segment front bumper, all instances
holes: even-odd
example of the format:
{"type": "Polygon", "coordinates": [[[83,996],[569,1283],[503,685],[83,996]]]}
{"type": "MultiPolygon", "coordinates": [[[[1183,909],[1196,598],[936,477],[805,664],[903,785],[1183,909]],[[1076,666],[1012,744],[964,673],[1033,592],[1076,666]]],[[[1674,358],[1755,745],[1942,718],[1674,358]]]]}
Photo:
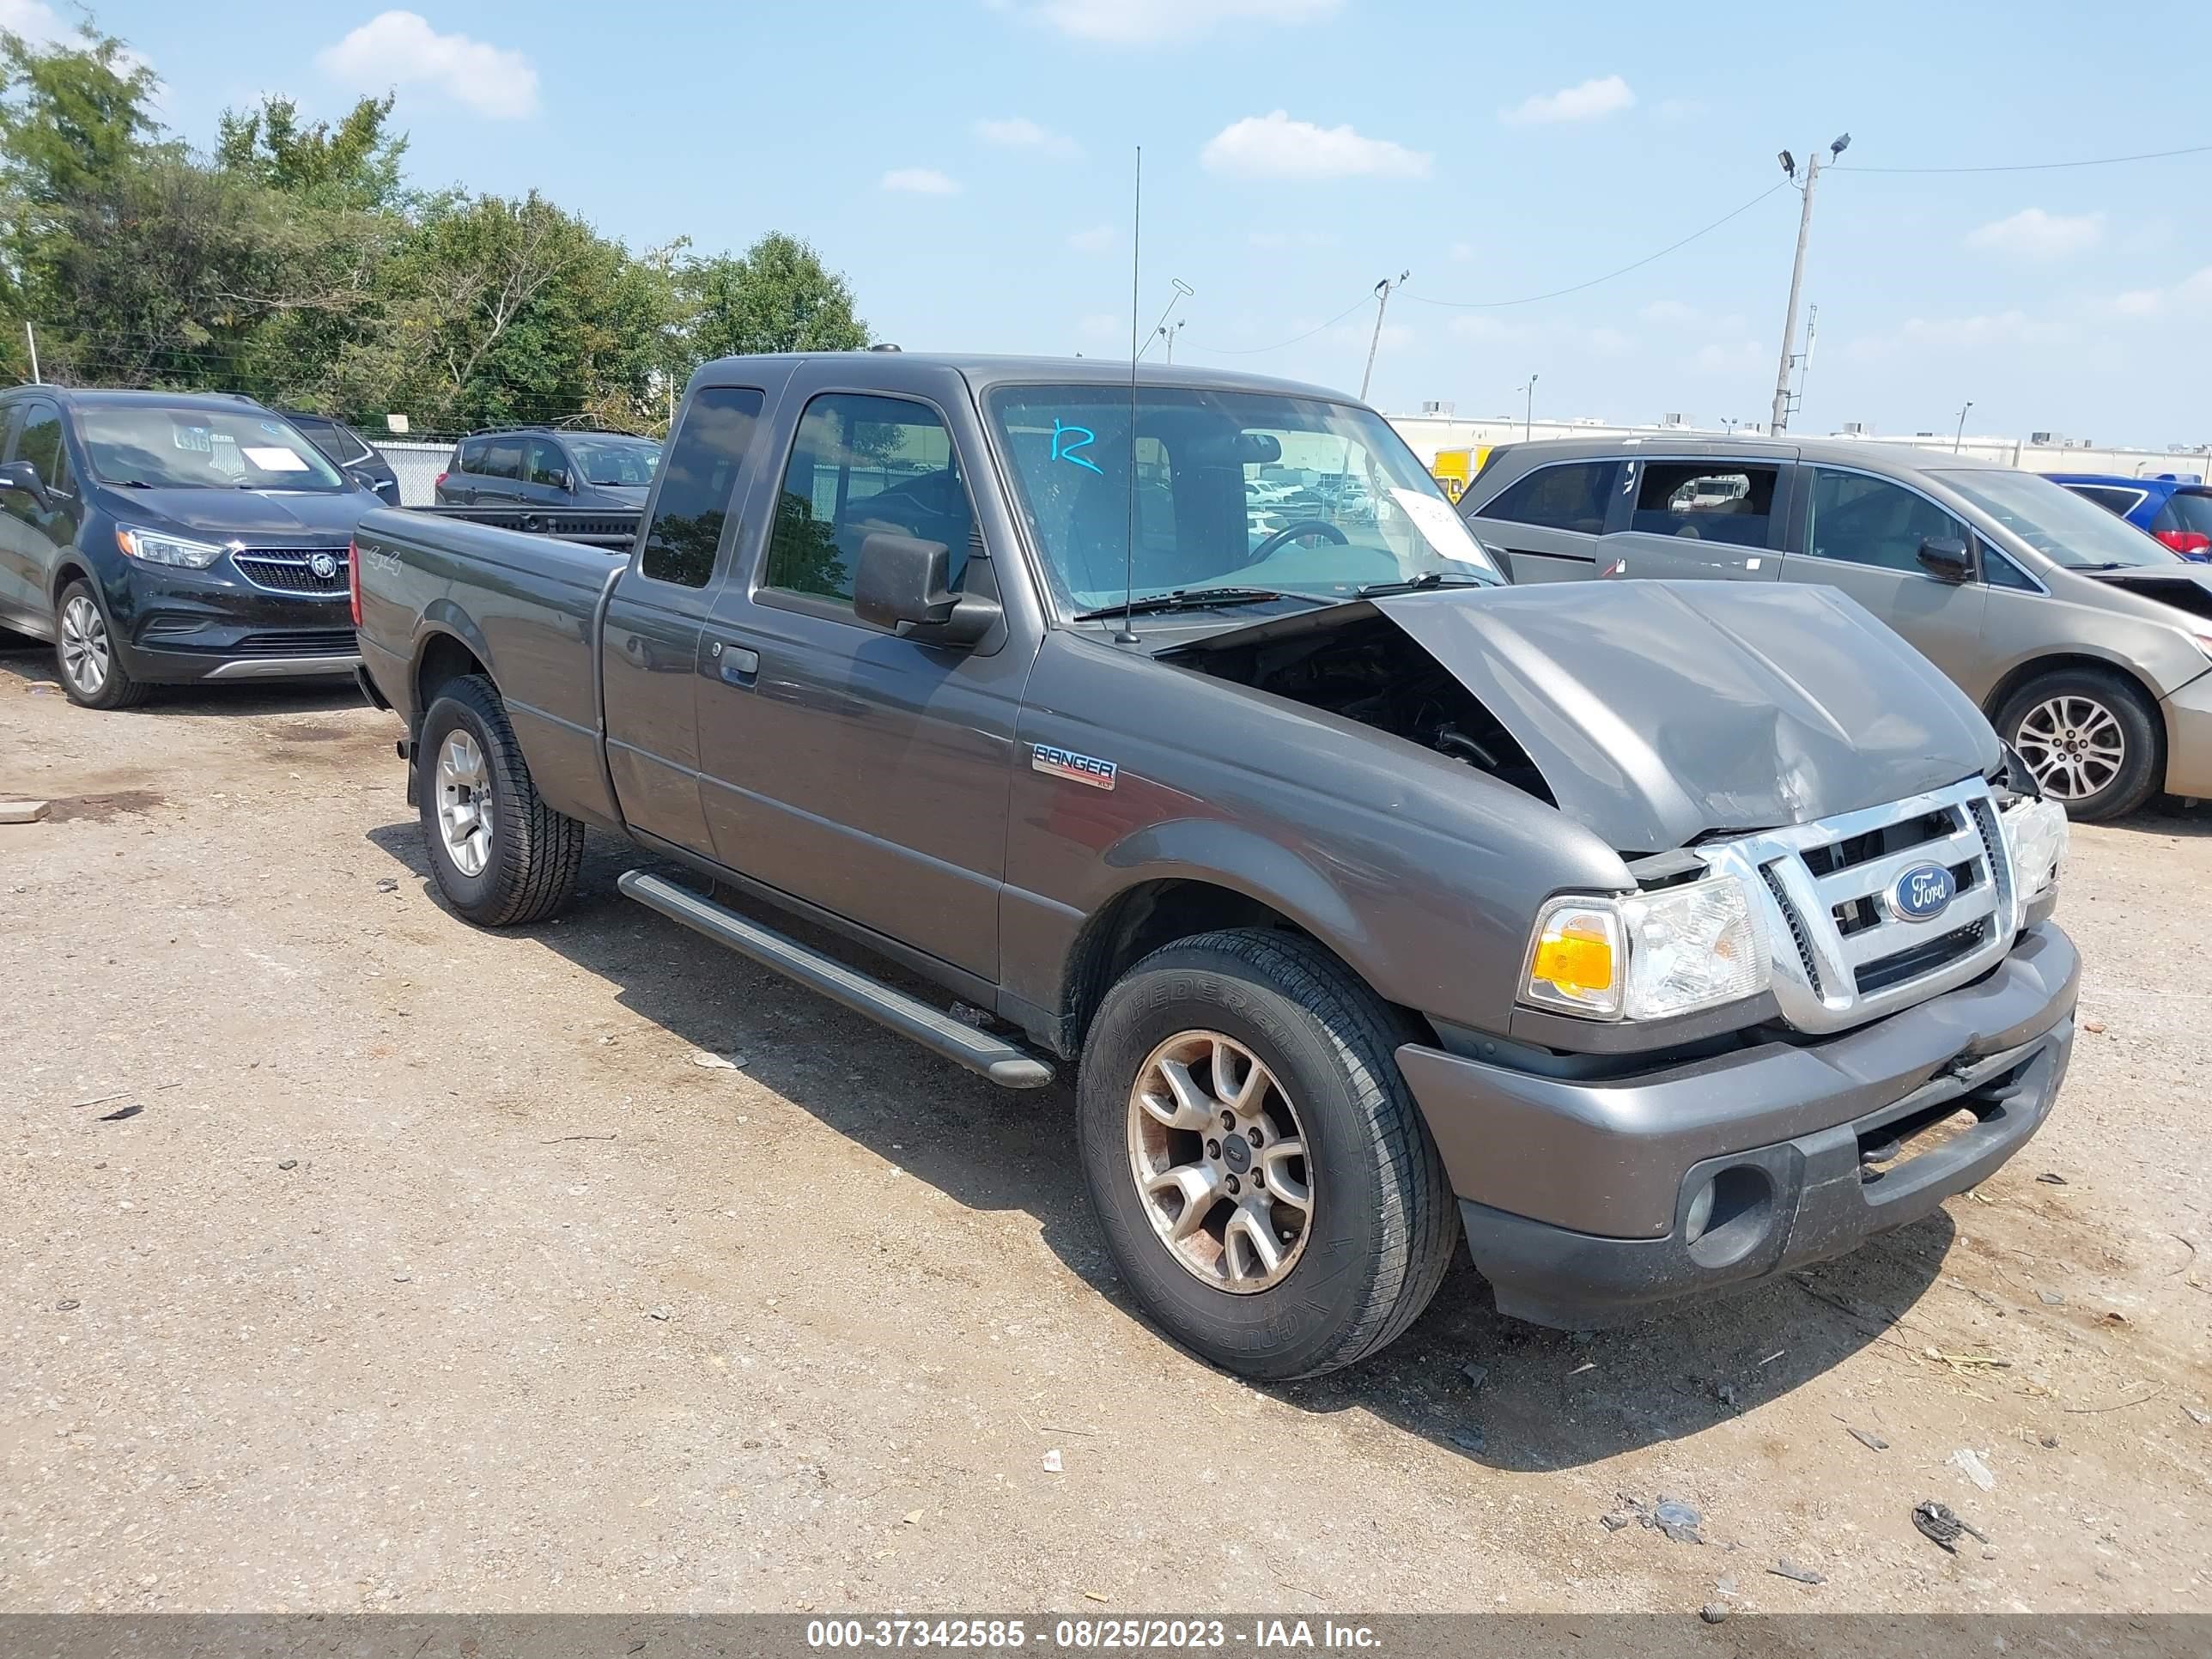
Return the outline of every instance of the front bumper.
{"type": "Polygon", "coordinates": [[[1396,1055],[1451,1175],[1473,1259],[1493,1285],[1499,1310],[1540,1324],[1576,1329],[1619,1322],[1674,1296],[1770,1275],[1848,1252],[1869,1237],[1917,1219],[1994,1172],[2025,1143],[2048,1114],[2070,1058],[2080,960],[2066,935],[2045,922],[2027,929],[2005,961],[1981,980],[1834,1038],[1806,1045],[1777,1041],[1624,1081],[1589,1082],[1537,1074],[1413,1044],[1396,1055]],[[1975,1121],[1945,1139],[1915,1140],[1964,1109],[1975,1121]],[[1711,1216],[1694,1238],[1691,1213],[1711,1183],[1711,1216]]]}
{"type": "Polygon", "coordinates": [[[270,591],[246,580],[226,559],[204,572],[130,563],[105,586],[112,640],[123,666],[133,678],[150,683],[174,684],[212,680],[289,678],[350,674],[361,661],[344,585],[333,592],[295,593],[270,591]]]}
{"type": "Polygon", "coordinates": [[[2174,692],[2163,701],[2167,740],[2166,769],[2163,787],[2168,793],[2197,799],[2212,798],[2212,672],[2208,672],[2174,692]]]}

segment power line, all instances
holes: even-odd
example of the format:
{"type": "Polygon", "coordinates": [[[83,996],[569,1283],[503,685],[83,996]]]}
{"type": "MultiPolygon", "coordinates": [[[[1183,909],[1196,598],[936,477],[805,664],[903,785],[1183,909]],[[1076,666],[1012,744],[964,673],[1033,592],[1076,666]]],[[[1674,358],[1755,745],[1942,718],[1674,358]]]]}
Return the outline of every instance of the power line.
{"type": "Polygon", "coordinates": [[[2100,167],[2210,153],[2212,143],[2162,151],[2055,162],[1960,167],[1886,167],[1838,163],[1832,169],[1857,173],[1895,174],[1966,174],[2054,170],[2100,167]]]}
{"type": "Polygon", "coordinates": [[[1243,349],[1218,349],[1196,346],[1186,349],[1216,356],[1258,355],[1281,349],[1305,340],[1336,325],[1366,306],[1373,296],[1371,293],[1363,296],[1337,315],[1291,338],[1270,346],[1243,349]]]}
{"type": "Polygon", "coordinates": [[[1417,294],[1406,296],[1413,302],[1450,308],[1476,309],[1511,307],[1564,296],[1588,289],[1645,266],[1711,233],[1750,210],[1789,184],[1786,179],[1774,184],[1727,214],[1674,242],[1631,264],[1575,285],[1543,293],[1508,300],[1464,301],[1440,300],[1417,294]]]}

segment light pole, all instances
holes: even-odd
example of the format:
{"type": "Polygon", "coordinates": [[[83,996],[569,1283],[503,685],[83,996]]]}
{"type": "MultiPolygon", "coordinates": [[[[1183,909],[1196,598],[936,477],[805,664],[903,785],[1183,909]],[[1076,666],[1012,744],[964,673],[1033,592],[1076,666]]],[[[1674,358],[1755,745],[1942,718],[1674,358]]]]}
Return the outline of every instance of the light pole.
{"type": "Polygon", "coordinates": [[[1389,295],[1395,287],[1402,286],[1409,278],[1409,270],[1403,270],[1395,280],[1387,278],[1377,283],[1374,291],[1378,299],[1377,314],[1360,389],[1360,401],[1365,403],[1389,295]]]}
{"type": "Polygon", "coordinates": [[[1533,424],[1533,398],[1534,388],[1540,376],[1533,371],[1526,386],[1515,390],[1526,394],[1526,403],[1524,408],[1524,442],[1531,437],[1533,424]]]}
{"type": "Polygon", "coordinates": [[[1193,295],[1195,290],[1179,278],[1171,278],[1172,295],[1156,326],[1152,335],[1146,337],[1137,356],[1139,359],[1155,339],[1165,337],[1172,343],[1172,336],[1165,325],[1168,318],[1182,298],[1193,295]]]}
{"type": "Polygon", "coordinates": [[[1954,436],[1954,454],[1960,453],[1963,439],[1963,428],[1967,413],[1973,405],[1972,400],[1967,400],[1962,407],[1959,414],[1957,431],[1954,436]]]}
{"type": "MultiPolygon", "coordinates": [[[[1778,435],[1786,428],[1788,416],[1789,381],[1815,185],[1822,163],[1817,149],[1809,156],[1800,187],[1802,201],[1769,433],[1778,435]]],[[[1793,181],[1797,178],[1796,164],[1790,152],[1785,149],[1777,155],[1781,167],[1793,181]]],[[[1830,160],[1836,158],[1849,146],[1850,135],[1845,133],[1834,139],[1827,149],[1830,160]]]]}
{"type": "Polygon", "coordinates": [[[1175,337],[1187,324],[1187,319],[1179,319],[1170,327],[1163,323],[1156,331],[1157,335],[1165,340],[1165,362],[1172,364],[1175,337]]]}

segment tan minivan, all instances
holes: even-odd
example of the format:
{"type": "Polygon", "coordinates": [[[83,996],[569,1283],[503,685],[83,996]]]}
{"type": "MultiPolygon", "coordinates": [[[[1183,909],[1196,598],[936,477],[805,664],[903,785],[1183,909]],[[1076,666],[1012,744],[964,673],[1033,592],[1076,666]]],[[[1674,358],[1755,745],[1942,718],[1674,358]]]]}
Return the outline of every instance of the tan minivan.
{"type": "Polygon", "coordinates": [[[1976,699],[2072,817],[2096,820],[2132,810],[2160,788],[2185,797],[2212,796],[2212,566],[2187,562],[2125,521],[2036,475],[1960,456],[1847,441],[1747,441],[1658,436],[1522,444],[1498,448],[1458,505],[1471,529],[1506,559],[1516,583],[1609,577],[1817,582],[1843,589],[1907,639],[1976,699]]]}

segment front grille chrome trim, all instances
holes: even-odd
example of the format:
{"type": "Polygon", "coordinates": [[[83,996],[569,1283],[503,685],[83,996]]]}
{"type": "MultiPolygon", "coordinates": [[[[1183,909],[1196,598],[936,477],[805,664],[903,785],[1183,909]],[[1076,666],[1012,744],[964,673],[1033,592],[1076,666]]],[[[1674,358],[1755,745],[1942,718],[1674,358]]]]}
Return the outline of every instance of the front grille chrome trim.
{"type": "Polygon", "coordinates": [[[2018,927],[2018,908],[2009,864],[1987,782],[1978,777],[1893,803],[1692,848],[1717,872],[1737,875],[1762,913],[1777,1006],[1790,1025],[1809,1033],[1828,1033],[1859,1025],[1966,983],[1993,967],[2008,951],[2018,927]],[[1883,896],[1905,871],[1929,862],[1967,872],[1956,897],[1938,916],[1918,921],[1892,914],[1883,896]],[[1945,822],[1950,827],[1917,844],[1816,876],[1806,855],[1920,819],[1945,822]],[[1863,969],[1954,936],[1971,937],[1978,924],[1978,938],[1929,969],[1866,993],[1856,989],[1863,969]],[[1870,901],[1876,920],[1846,934],[1837,923],[1836,908],[1856,901],[1870,901]]]}

